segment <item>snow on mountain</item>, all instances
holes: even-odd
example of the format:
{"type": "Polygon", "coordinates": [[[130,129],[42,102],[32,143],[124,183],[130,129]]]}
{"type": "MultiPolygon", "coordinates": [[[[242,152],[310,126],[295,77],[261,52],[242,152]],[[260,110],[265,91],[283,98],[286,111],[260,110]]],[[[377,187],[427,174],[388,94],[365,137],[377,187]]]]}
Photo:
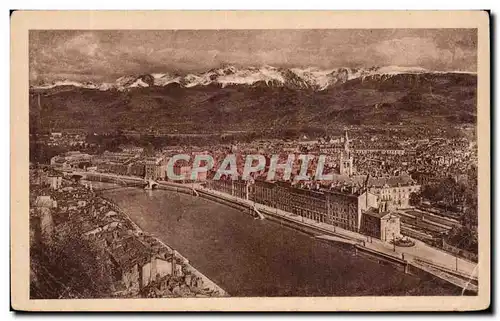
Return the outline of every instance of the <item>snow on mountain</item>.
{"type": "Polygon", "coordinates": [[[133,83],[128,86],[129,88],[140,87],[149,87],[149,85],[140,78],[139,78],[137,79],[133,82],[133,83]]]}
{"type": "Polygon", "coordinates": [[[99,85],[99,90],[104,91],[105,91],[115,88],[115,85],[112,83],[103,83],[99,85]]]}
{"type": "Polygon", "coordinates": [[[261,68],[254,68],[254,67],[238,70],[232,73],[222,75],[216,78],[215,81],[220,84],[224,87],[228,85],[236,85],[245,84],[250,85],[255,83],[259,81],[263,81],[267,84],[270,82],[277,82],[281,84],[285,84],[285,79],[278,69],[270,66],[266,66],[261,68]]]}
{"type": "Polygon", "coordinates": [[[313,87],[317,87],[319,91],[320,90],[326,89],[331,83],[330,79],[327,75],[334,71],[332,70],[322,70],[315,68],[299,69],[301,68],[293,68],[289,69],[302,79],[308,84],[313,87]]]}
{"type": "Polygon", "coordinates": [[[127,90],[132,88],[136,88],[140,87],[141,88],[153,86],[155,81],[153,80],[155,79],[153,75],[145,74],[147,75],[135,76],[123,76],[119,78],[115,81],[115,86],[114,86],[117,90],[122,91],[127,90]]]}
{"type": "Polygon", "coordinates": [[[117,88],[124,88],[135,81],[137,78],[133,76],[123,76],[117,79],[116,80],[114,84],[117,88]]]}
{"type": "Polygon", "coordinates": [[[181,85],[188,88],[193,87],[199,85],[205,85],[209,83],[202,77],[192,74],[188,74],[180,80],[181,85]]]}
{"type": "Polygon", "coordinates": [[[165,86],[171,83],[179,83],[181,79],[182,78],[178,76],[174,76],[167,73],[154,73],[150,75],[153,77],[155,86],[165,86]]]}
{"type": "Polygon", "coordinates": [[[122,76],[112,83],[95,84],[78,82],[66,80],[33,88],[47,89],[59,86],[69,86],[105,90],[115,89],[120,91],[155,86],[166,86],[172,83],[177,83],[181,86],[188,88],[216,84],[224,87],[232,85],[257,85],[285,87],[297,89],[310,89],[319,91],[359,78],[363,81],[368,77],[375,77],[381,80],[389,79],[395,75],[404,74],[441,73],[431,71],[418,67],[404,67],[396,66],[361,68],[348,68],[322,69],[313,67],[305,68],[278,68],[268,65],[260,67],[248,67],[240,68],[233,66],[225,66],[200,73],[182,76],[165,73],[158,73],[130,76],[122,76]]]}
{"type": "Polygon", "coordinates": [[[52,83],[48,84],[44,84],[39,86],[33,86],[33,88],[38,89],[50,89],[55,87],[66,86],[72,86],[82,88],[97,89],[99,86],[89,82],[81,83],[81,82],[66,80],[62,80],[64,81],[56,81],[52,83]]]}
{"type": "Polygon", "coordinates": [[[392,75],[396,74],[409,73],[413,74],[418,73],[426,73],[430,72],[426,69],[419,67],[410,67],[390,66],[385,66],[387,67],[382,67],[377,69],[377,74],[383,74],[392,75]]]}

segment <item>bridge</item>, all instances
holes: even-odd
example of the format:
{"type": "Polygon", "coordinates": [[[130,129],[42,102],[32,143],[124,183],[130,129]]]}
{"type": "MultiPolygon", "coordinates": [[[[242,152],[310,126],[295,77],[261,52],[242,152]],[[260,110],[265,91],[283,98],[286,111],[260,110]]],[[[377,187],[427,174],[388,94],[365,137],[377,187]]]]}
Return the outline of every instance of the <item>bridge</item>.
{"type": "Polygon", "coordinates": [[[92,172],[74,171],[68,172],[68,170],[65,174],[75,180],[88,180],[104,182],[108,182],[118,184],[125,186],[144,186],[145,189],[153,189],[157,188],[160,184],[156,181],[150,178],[147,179],[145,178],[131,176],[119,175],[108,173],[96,172],[92,172]]]}
{"type": "Polygon", "coordinates": [[[168,182],[159,182],[150,178],[134,176],[119,175],[110,173],[64,170],[65,175],[77,180],[87,180],[113,183],[127,186],[144,187],[144,189],[151,190],[159,188],[171,187],[176,188],[189,189],[193,195],[199,196],[198,190],[203,188],[202,184],[196,183],[188,184],[184,183],[168,182]]]}

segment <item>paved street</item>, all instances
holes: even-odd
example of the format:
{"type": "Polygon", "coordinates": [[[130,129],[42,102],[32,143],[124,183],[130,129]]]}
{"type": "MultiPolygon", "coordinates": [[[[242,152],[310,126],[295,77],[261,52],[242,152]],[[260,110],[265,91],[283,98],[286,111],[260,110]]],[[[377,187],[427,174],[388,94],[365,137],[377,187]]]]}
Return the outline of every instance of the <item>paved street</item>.
{"type": "MultiPolygon", "coordinates": [[[[231,199],[268,212],[274,213],[295,221],[324,229],[326,231],[355,240],[362,244],[368,248],[401,258],[405,255],[404,259],[410,259],[414,257],[443,268],[453,271],[457,271],[463,274],[472,276],[477,279],[478,271],[476,263],[460,258],[458,258],[451,254],[430,246],[418,240],[413,239],[415,246],[411,247],[395,247],[391,244],[362,234],[347,230],[324,223],[322,223],[271,207],[255,203],[251,201],[235,197],[228,194],[217,191],[204,188],[199,184],[185,184],[169,182],[161,182],[161,184],[189,187],[211,193],[227,199],[231,199]]],[[[112,174],[104,174],[103,176],[119,178],[129,178],[131,177],[112,174]]]]}
{"type": "MultiPolygon", "coordinates": [[[[286,217],[295,221],[322,228],[332,233],[362,242],[368,248],[382,252],[386,254],[402,258],[405,254],[405,259],[410,259],[414,257],[443,268],[454,271],[458,268],[458,272],[477,278],[478,270],[476,267],[476,263],[468,261],[462,258],[458,258],[451,254],[430,246],[418,240],[413,239],[415,246],[411,247],[394,247],[392,244],[373,238],[324,223],[319,223],[313,220],[296,215],[271,207],[255,203],[256,209],[261,209],[286,217]]],[[[233,199],[253,206],[255,204],[252,201],[242,199],[217,191],[204,189],[204,190],[216,195],[229,199],[233,199]]]]}

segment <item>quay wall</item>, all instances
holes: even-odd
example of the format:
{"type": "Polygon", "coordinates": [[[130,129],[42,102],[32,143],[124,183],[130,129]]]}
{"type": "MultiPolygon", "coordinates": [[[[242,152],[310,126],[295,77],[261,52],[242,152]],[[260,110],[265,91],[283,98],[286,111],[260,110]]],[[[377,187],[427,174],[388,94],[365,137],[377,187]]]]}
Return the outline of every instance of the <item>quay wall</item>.
{"type": "MultiPolygon", "coordinates": [[[[329,235],[339,237],[356,241],[358,244],[353,245],[339,242],[317,239],[321,241],[349,248],[355,252],[356,254],[375,261],[381,264],[390,264],[394,266],[399,270],[405,273],[411,274],[427,280],[439,278],[439,277],[427,271],[421,269],[407,260],[390,255],[365,247],[360,240],[351,239],[344,235],[338,234],[326,229],[308,224],[296,221],[273,212],[267,209],[257,206],[260,204],[255,204],[257,209],[262,213],[266,215],[266,219],[277,222],[288,227],[313,236],[324,235],[329,235]]],[[[244,213],[255,216],[253,207],[250,203],[243,200],[239,201],[229,196],[226,198],[221,196],[199,188],[195,191],[192,187],[175,183],[167,182],[160,182],[156,188],[190,195],[197,195],[204,198],[236,209],[240,210],[244,213]]],[[[137,186],[137,181],[133,181],[130,185],[137,186]]]]}
{"type": "Polygon", "coordinates": [[[214,202],[240,210],[245,213],[250,214],[252,213],[250,207],[243,203],[238,202],[234,200],[229,200],[222,198],[216,196],[206,192],[207,191],[200,190],[196,190],[199,194],[199,196],[214,202]]]}
{"type": "Polygon", "coordinates": [[[405,260],[394,256],[385,254],[368,248],[363,246],[354,245],[354,249],[356,254],[377,262],[380,264],[388,264],[393,265],[397,269],[403,272],[408,273],[408,267],[409,263],[405,260]]]}
{"type": "MultiPolygon", "coordinates": [[[[175,251],[177,257],[181,259],[184,263],[185,268],[193,274],[202,279],[204,287],[207,288],[216,293],[220,296],[230,296],[227,292],[206,276],[189,263],[189,259],[185,257],[173,248],[157,238],[155,238],[161,245],[170,250],[175,251]]],[[[127,213],[116,204],[112,201],[101,195],[99,197],[105,201],[113,210],[122,215],[127,219],[138,233],[144,233],[140,227],[134,222],[130,218],[127,213]]],[[[177,186],[165,185],[159,185],[158,188],[160,189],[167,190],[193,195],[194,192],[190,188],[177,186]]],[[[123,180],[121,180],[121,185],[132,186],[137,187],[137,181],[129,181],[125,184],[123,184],[123,180]]],[[[89,180],[97,180],[95,176],[87,176],[86,179],[89,180]]],[[[110,179],[108,182],[112,182],[110,179]]]]}
{"type": "MultiPolygon", "coordinates": [[[[195,275],[203,280],[204,287],[216,292],[220,294],[220,296],[228,296],[228,293],[210,279],[203,274],[190,264],[189,259],[185,257],[180,253],[170,246],[166,244],[162,241],[156,238],[155,238],[161,245],[170,250],[174,250],[176,254],[176,257],[180,258],[184,263],[184,265],[188,271],[195,275]]],[[[123,215],[132,225],[136,231],[140,233],[144,233],[140,227],[134,222],[130,218],[124,210],[120,208],[117,204],[106,198],[102,196],[99,196],[103,199],[112,207],[114,211],[123,215]]]]}
{"type": "MultiPolygon", "coordinates": [[[[412,263],[411,259],[391,255],[365,247],[362,241],[350,238],[344,235],[338,234],[326,229],[291,219],[278,214],[266,208],[260,207],[256,203],[256,208],[267,217],[265,218],[296,230],[313,236],[326,235],[334,236],[357,242],[357,244],[348,244],[343,242],[318,239],[320,241],[339,246],[352,250],[356,254],[371,260],[375,261],[380,264],[388,264],[393,266],[398,270],[404,273],[414,275],[424,280],[431,280],[440,279],[460,289],[461,287],[428,271],[422,269],[412,263]]],[[[246,213],[253,213],[253,207],[250,203],[230,197],[225,198],[219,195],[213,194],[207,191],[197,190],[200,196],[235,208],[240,209],[246,213]]],[[[466,291],[467,294],[474,294],[474,292],[466,291]]]]}

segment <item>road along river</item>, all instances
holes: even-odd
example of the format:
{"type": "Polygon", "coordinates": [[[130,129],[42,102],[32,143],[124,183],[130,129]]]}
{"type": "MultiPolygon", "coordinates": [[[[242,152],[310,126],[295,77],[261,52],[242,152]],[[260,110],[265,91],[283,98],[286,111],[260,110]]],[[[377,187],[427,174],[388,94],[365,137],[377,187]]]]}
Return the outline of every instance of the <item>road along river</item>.
{"type": "MultiPolygon", "coordinates": [[[[414,276],[405,274],[390,265],[383,265],[359,256],[341,246],[322,242],[308,235],[269,220],[256,220],[236,209],[198,197],[162,190],[148,191],[131,187],[118,187],[102,190],[103,195],[114,202],[124,210],[137,225],[171,246],[190,260],[191,264],[225,290],[232,296],[355,296],[378,295],[460,295],[460,290],[438,279],[424,280],[414,276]]],[[[113,185],[93,182],[96,188],[113,185]]]]}

